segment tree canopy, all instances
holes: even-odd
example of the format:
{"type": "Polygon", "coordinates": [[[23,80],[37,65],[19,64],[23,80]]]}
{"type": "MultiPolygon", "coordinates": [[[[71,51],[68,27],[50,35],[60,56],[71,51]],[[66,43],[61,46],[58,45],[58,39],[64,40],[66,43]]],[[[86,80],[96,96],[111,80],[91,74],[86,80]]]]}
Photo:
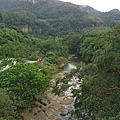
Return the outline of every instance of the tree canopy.
{"type": "Polygon", "coordinates": [[[98,117],[102,118],[111,119],[111,117],[119,116],[120,106],[119,100],[120,98],[120,80],[119,82],[120,76],[120,40],[119,33],[120,25],[115,28],[108,33],[104,33],[101,35],[96,36],[89,39],[85,39],[85,41],[83,41],[84,46],[82,44],[81,48],[86,54],[88,57],[92,55],[90,63],[88,63],[82,71],[81,69],[79,74],[80,79],[84,77],[84,80],[81,86],[81,91],[80,89],[81,95],[77,95],[77,96],[75,104],[76,108],[76,112],[79,117],[83,117],[85,119],[95,119],[98,117]],[[90,52],[92,53],[90,54],[89,55],[90,50],[94,50],[90,52]],[[89,41],[90,41],[89,44],[85,42],[89,41]],[[87,47],[84,49],[82,48],[85,46],[87,47]]]}
{"type": "Polygon", "coordinates": [[[102,28],[103,31],[106,30],[111,27],[115,26],[118,23],[119,19],[117,21],[115,20],[111,20],[104,18],[104,19],[100,16],[98,17],[91,15],[85,10],[80,6],[75,5],[75,4],[63,2],[58,0],[48,0],[44,1],[42,0],[38,0],[38,2],[34,4],[30,3],[32,2],[18,1],[9,1],[9,4],[6,0],[5,3],[7,4],[3,4],[3,2],[5,1],[1,0],[0,3],[4,5],[5,12],[2,8],[0,8],[4,16],[4,21],[6,26],[17,26],[21,29],[26,32],[28,32],[33,35],[42,36],[46,38],[47,38],[50,36],[56,37],[57,36],[61,37],[62,36],[66,35],[71,32],[81,33],[81,35],[84,31],[94,31],[94,28],[96,28],[96,30],[95,32],[100,30],[102,28]]]}
{"type": "Polygon", "coordinates": [[[120,112],[119,114],[120,108],[120,101],[119,103],[120,95],[120,44],[120,36],[119,32],[120,28],[120,24],[110,31],[105,33],[86,35],[83,36],[78,48],[80,53],[87,59],[85,59],[86,63],[80,63],[77,67],[77,69],[71,72],[71,75],[64,76],[63,80],[58,80],[57,83],[61,82],[65,83],[60,88],[60,89],[55,88],[56,93],[66,90],[66,88],[69,80],[72,75],[77,75],[80,80],[82,79],[83,81],[78,90],[73,90],[73,97],[75,97],[75,110],[73,115],[78,119],[81,118],[85,120],[91,120],[89,119],[96,120],[98,119],[101,120],[115,119],[119,118],[120,112]]]}
{"type": "Polygon", "coordinates": [[[35,99],[35,95],[43,93],[49,86],[50,77],[46,75],[44,75],[41,71],[40,73],[39,67],[33,64],[28,63],[26,64],[18,64],[11,67],[4,71],[0,72],[0,88],[6,90],[6,93],[3,93],[1,90],[0,95],[1,93],[0,105],[2,109],[0,117],[7,118],[8,120],[7,116],[4,116],[5,114],[9,116],[14,116],[14,114],[12,111],[16,109],[14,108],[17,107],[16,110],[17,111],[21,108],[26,108],[30,106],[32,101],[35,99]],[[12,109],[10,107],[12,104],[13,109],[10,113],[8,112],[12,109]],[[12,102],[10,105],[9,101],[12,102]],[[3,94],[4,96],[1,95],[3,94]],[[3,103],[4,101],[4,105],[3,103]]]}
{"type": "Polygon", "coordinates": [[[111,27],[115,26],[120,20],[120,14],[119,10],[113,10],[105,13],[101,13],[97,11],[91,11],[97,15],[90,14],[86,11],[81,10],[81,7],[70,3],[66,3],[58,0],[38,0],[36,4],[30,2],[19,0],[0,0],[0,11],[1,9],[0,18],[0,111],[0,120],[14,120],[18,119],[19,110],[25,107],[30,107],[31,103],[35,98],[35,94],[43,94],[49,87],[50,76],[51,76],[55,73],[61,68],[60,65],[68,60],[69,54],[75,54],[78,56],[78,60],[84,59],[77,67],[77,69],[66,75],[62,80],[58,79],[54,88],[56,94],[63,92],[69,87],[68,82],[73,74],[83,81],[80,86],[79,90],[73,90],[73,97],[75,97],[75,110],[72,112],[76,119],[91,120],[118,120],[120,117],[120,48],[120,24],[108,31],[111,27]],[[65,83],[58,89],[59,82],[65,83]],[[28,64],[29,60],[34,60],[35,63],[28,64]],[[37,61],[41,58],[42,62],[37,61]],[[8,70],[3,68],[8,67],[8,70]]]}

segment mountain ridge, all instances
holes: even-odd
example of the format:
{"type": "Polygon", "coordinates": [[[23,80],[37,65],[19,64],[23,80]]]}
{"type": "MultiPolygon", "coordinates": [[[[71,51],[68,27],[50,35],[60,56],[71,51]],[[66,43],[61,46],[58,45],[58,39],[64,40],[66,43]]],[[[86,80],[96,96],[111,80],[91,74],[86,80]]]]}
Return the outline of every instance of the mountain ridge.
{"type": "MultiPolygon", "coordinates": [[[[4,16],[4,21],[7,27],[12,26],[17,26],[21,28],[23,30],[30,33],[39,35],[48,36],[58,36],[65,35],[71,32],[82,33],[85,29],[89,30],[95,28],[99,29],[99,27],[103,27],[103,30],[105,27],[103,26],[112,27],[120,20],[118,14],[116,17],[116,11],[114,11],[114,17],[109,16],[104,13],[100,12],[89,6],[76,5],[69,2],[64,2],[57,0],[7,0],[1,0],[0,3],[0,8],[1,12],[4,16]]],[[[117,14],[119,13],[117,10],[117,14]]],[[[109,14],[111,15],[111,11],[109,14]]]]}

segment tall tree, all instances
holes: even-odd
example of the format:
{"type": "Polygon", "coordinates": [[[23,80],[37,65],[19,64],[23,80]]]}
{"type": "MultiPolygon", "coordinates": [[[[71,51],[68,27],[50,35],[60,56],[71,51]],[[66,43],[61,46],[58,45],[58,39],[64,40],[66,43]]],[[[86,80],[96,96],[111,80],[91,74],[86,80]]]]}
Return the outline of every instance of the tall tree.
{"type": "Polygon", "coordinates": [[[2,14],[0,14],[0,22],[2,22],[3,18],[2,14]]]}
{"type": "MultiPolygon", "coordinates": [[[[93,120],[99,118],[104,118],[109,119],[118,115],[119,115],[120,107],[120,102],[119,104],[120,96],[120,49],[120,36],[119,32],[120,28],[120,25],[119,25],[111,31],[105,34],[101,37],[92,40],[94,41],[98,41],[99,44],[95,44],[98,46],[98,45],[102,46],[100,47],[95,51],[93,53],[92,62],[87,65],[81,70],[80,71],[79,76],[80,78],[84,78],[84,80],[81,86],[81,90],[78,92],[81,92],[81,96],[77,91],[76,98],[75,106],[76,108],[76,112],[78,116],[78,118],[82,117],[83,118],[86,120],[92,119],[93,120]]],[[[87,47],[85,50],[89,48],[93,42],[91,42],[87,47]]]]}
{"type": "Polygon", "coordinates": [[[50,77],[46,76],[42,73],[40,72],[38,67],[36,65],[30,64],[18,64],[14,66],[13,66],[6,70],[2,72],[0,72],[0,87],[4,89],[7,89],[7,93],[8,92],[10,97],[13,101],[16,107],[17,106],[19,108],[24,107],[28,107],[29,103],[30,105],[31,100],[33,100],[36,94],[39,94],[43,92],[49,87],[49,83],[50,77]]]}

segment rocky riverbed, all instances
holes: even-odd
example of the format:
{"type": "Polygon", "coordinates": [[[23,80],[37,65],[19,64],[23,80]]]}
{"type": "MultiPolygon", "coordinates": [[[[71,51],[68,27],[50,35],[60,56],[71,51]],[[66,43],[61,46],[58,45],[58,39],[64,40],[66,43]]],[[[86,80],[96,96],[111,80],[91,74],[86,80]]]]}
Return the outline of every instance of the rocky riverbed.
{"type": "MultiPolygon", "coordinates": [[[[59,111],[63,110],[69,106],[74,100],[74,99],[69,97],[66,95],[60,96],[54,95],[51,91],[51,89],[47,90],[44,94],[45,95],[40,96],[37,96],[37,100],[35,102],[34,100],[33,107],[29,109],[25,109],[21,114],[22,120],[61,120],[58,115],[57,117],[56,114],[56,113],[61,112],[59,111]]],[[[55,78],[58,77],[63,77],[65,72],[66,72],[68,71],[63,71],[59,73],[54,75],[52,78],[54,78],[51,81],[51,85],[54,85],[55,83],[55,78]]]]}

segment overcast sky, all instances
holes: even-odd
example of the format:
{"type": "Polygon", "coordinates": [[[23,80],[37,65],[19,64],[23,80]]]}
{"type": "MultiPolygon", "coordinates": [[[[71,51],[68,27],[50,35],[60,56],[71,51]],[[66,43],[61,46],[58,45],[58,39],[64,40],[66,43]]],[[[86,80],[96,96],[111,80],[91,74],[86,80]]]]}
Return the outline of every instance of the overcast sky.
{"type": "Polygon", "coordinates": [[[104,12],[114,9],[119,9],[120,11],[120,0],[62,0],[60,1],[70,2],[75,4],[84,5],[88,5],[92,7],[97,10],[102,11],[100,12],[104,12]]]}

